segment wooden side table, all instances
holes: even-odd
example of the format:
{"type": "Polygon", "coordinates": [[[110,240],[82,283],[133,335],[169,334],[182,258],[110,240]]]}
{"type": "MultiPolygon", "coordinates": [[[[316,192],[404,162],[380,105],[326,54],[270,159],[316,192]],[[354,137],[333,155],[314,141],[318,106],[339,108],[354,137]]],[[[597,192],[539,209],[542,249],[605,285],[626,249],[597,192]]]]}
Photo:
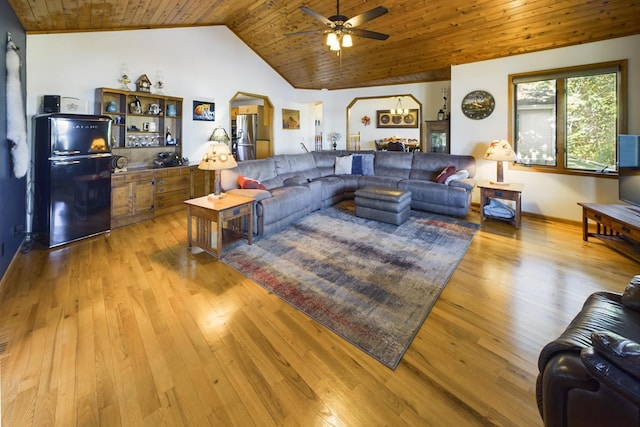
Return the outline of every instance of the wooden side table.
{"type": "Polygon", "coordinates": [[[583,240],[587,241],[590,236],[596,237],[610,247],[640,263],[640,209],[634,206],[623,204],[610,204],[578,203],[583,209],[583,240]],[[596,233],[590,233],[589,231],[589,220],[596,222],[596,233]]]}
{"type": "Polygon", "coordinates": [[[222,245],[244,235],[242,224],[237,223],[246,218],[246,237],[249,245],[252,245],[253,207],[254,199],[242,196],[228,194],[223,199],[211,200],[206,196],[184,201],[188,208],[188,222],[187,226],[188,242],[189,250],[194,245],[201,248],[211,254],[216,256],[217,260],[221,259],[222,245]],[[195,218],[196,225],[195,236],[192,229],[192,223],[195,218]],[[215,228],[211,227],[215,222],[215,228]]]}
{"type": "Polygon", "coordinates": [[[515,226],[518,230],[521,226],[521,195],[524,185],[520,183],[511,183],[507,185],[499,184],[494,184],[488,181],[483,181],[477,185],[479,186],[481,192],[480,211],[482,223],[487,218],[497,219],[508,222],[515,226]],[[484,210],[484,206],[488,204],[491,199],[498,199],[514,201],[515,203],[515,213],[513,218],[504,218],[485,215],[484,210]]]}

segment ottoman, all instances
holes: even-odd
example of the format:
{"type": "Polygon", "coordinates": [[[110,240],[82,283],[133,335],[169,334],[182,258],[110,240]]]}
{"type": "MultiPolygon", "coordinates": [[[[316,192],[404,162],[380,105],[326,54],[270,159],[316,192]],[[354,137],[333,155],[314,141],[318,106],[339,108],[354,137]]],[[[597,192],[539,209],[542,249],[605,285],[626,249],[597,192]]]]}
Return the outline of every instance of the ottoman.
{"type": "Polygon", "coordinates": [[[365,187],[355,192],[355,196],[356,216],[399,225],[405,222],[410,213],[411,197],[411,192],[397,189],[382,187],[365,187]]]}

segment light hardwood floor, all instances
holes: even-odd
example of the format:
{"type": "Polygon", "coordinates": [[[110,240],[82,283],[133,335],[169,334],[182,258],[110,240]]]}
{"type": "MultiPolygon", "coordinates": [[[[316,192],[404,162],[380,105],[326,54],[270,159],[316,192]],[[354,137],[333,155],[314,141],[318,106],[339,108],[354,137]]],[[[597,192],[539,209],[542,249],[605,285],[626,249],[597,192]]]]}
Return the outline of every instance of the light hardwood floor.
{"type": "MultiPolygon", "coordinates": [[[[109,237],[101,236],[52,250],[36,250],[18,256],[3,280],[0,304],[0,346],[3,426],[184,426],[230,425],[351,426],[405,425],[444,426],[542,426],[535,402],[535,382],[539,349],[563,330],[590,293],[600,290],[622,291],[632,276],[640,273],[639,265],[596,242],[582,242],[580,226],[524,217],[522,230],[494,221],[486,221],[396,370],[390,370],[268,292],[204,253],[193,255],[186,248],[186,211],[111,231],[109,237]]],[[[467,219],[479,223],[477,209],[467,219]]]]}

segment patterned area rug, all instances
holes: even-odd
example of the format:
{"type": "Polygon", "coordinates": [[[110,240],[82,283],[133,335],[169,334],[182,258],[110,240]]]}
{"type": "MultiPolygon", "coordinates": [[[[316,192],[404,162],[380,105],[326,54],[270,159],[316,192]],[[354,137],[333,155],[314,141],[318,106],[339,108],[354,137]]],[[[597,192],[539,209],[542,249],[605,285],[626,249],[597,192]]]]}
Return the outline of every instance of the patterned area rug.
{"type": "Polygon", "coordinates": [[[311,214],[295,224],[276,234],[255,240],[252,246],[239,242],[225,249],[222,258],[224,262],[344,338],[391,369],[396,367],[465,253],[479,226],[475,224],[447,217],[413,211],[409,219],[400,226],[355,217],[353,202],[343,202],[333,207],[311,214]]]}

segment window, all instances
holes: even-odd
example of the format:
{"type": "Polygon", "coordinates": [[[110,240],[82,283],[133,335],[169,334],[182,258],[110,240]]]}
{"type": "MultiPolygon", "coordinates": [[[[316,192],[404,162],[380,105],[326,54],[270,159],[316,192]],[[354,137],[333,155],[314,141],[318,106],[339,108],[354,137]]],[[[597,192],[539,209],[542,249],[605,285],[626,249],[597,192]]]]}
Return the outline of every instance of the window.
{"type": "Polygon", "coordinates": [[[627,60],[615,62],[513,75],[509,75],[510,95],[510,138],[513,142],[517,156],[516,165],[524,166],[539,171],[574,174],[615,175],[617,135],[626,132],[626,82],[627,60]]]}

